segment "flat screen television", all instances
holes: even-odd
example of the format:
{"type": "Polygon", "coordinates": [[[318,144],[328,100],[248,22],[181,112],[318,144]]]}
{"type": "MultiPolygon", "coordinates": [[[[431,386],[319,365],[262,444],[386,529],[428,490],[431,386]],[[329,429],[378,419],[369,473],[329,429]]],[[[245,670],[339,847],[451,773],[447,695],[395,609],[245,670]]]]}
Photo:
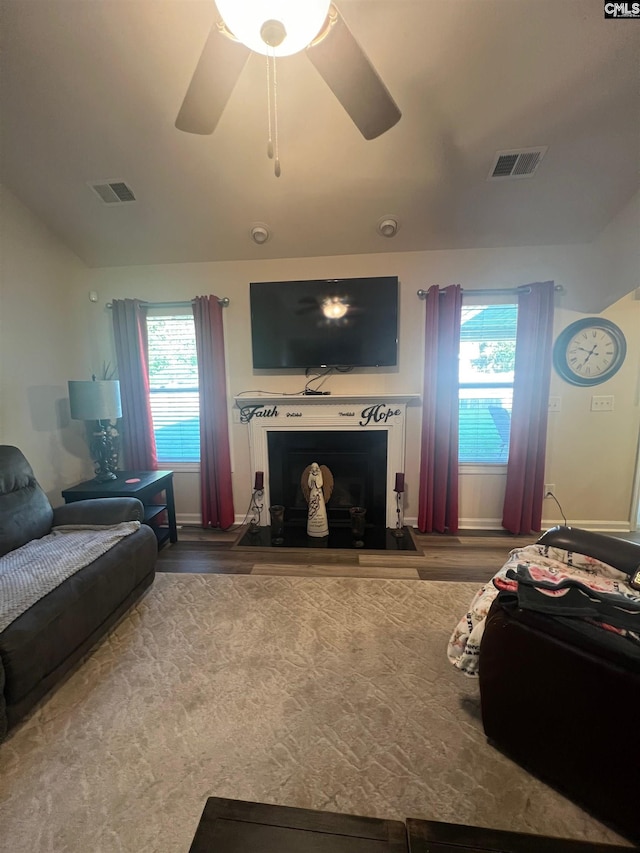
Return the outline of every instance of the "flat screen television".
{"type": "Polygon", "coordinates": [[[253,364],[254,369],[393,366],[397,364],[398,340],[398,277],[377,277],[276,282],[251,282],[250,287],[251,325],[253,364]]]}

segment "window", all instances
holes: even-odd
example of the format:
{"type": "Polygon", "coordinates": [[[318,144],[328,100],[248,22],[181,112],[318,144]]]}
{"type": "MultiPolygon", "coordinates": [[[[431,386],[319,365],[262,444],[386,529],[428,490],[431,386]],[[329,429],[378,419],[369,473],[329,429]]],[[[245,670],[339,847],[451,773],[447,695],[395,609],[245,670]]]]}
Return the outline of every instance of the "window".
{"type": "Polygon", "coordinates": [[[190,309],[179,315],[173,308],[171,314],[151,314],[147,317],[150,401],[157,451],[158,462],[200,462],[199,412],[199,396],[194,321],[190,309]]]}
{"type": "Polygon", "coordinates": [[[508,457],[515,359],[517,304],[499,304],[495,305],[463,305],[461,320],[459,374],[459,462],[464,463],[506,463],[508,457]]]}

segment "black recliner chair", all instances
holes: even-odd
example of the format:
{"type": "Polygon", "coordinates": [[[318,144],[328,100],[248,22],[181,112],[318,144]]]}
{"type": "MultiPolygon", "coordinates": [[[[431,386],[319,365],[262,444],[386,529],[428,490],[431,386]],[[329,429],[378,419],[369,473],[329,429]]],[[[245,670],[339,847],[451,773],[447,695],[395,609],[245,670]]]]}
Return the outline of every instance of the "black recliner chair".
{"type": "MultiPolygon", "coordinates": [[[[581,619],[563,618],[521,607],[513,593],[500,593],[489,611],[480,648],[479,677],[483,726],[490,743],[630,840],[640,842],[640,728],[637,715],[640,708],[640,644],[581,619]]],[[[635,585],[640,567],[640,545],[599,534],[568,527],[556,527],[541,536],[538,543],[593,557],[625,573],[635,585]]]]}

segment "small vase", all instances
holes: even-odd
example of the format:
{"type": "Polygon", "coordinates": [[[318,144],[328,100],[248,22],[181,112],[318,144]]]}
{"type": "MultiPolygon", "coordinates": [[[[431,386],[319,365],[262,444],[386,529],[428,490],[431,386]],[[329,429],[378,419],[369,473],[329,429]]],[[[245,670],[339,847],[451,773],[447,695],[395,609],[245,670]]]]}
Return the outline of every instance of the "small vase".
{"type": "Polygon", "coordinates": [[[285,507],[282,505],[272,505],[269,509],[271,520],[271,541],[273,545],[282,545],[284,542],[284,515],[285,507]]]}
{"type": "Polygon", "coordinates": [[[352,539],[353,546],[357,548],[361,548],[364,547],[365,521],[366,508],[356,506],[349,508],[352,539]]]}

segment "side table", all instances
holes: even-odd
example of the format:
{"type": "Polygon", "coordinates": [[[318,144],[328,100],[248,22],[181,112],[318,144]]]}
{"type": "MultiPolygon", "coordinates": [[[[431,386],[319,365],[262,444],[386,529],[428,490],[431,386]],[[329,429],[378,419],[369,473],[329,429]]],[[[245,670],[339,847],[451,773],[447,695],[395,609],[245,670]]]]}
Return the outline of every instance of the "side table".
{"type": "Polygon", "coordinates": [[[173,485],[173,471],[158,470],[156,471],[117,471],[117,479],[105,482],[97,482],[93,480],[87,480],[62,491],[62,496],[66,503],[93,498],[120,497],[136,497],[143,503],[145,511],[144,522],[154,529],[158,542],[159,548],[168,541],[172,543],[178,542],[173,485]],[[166,511],[168,522],[167,526],[158,524],[161,514],[166,511]],[[164,499],[156,504],[153,499],[164,492],[164,499]]]}

